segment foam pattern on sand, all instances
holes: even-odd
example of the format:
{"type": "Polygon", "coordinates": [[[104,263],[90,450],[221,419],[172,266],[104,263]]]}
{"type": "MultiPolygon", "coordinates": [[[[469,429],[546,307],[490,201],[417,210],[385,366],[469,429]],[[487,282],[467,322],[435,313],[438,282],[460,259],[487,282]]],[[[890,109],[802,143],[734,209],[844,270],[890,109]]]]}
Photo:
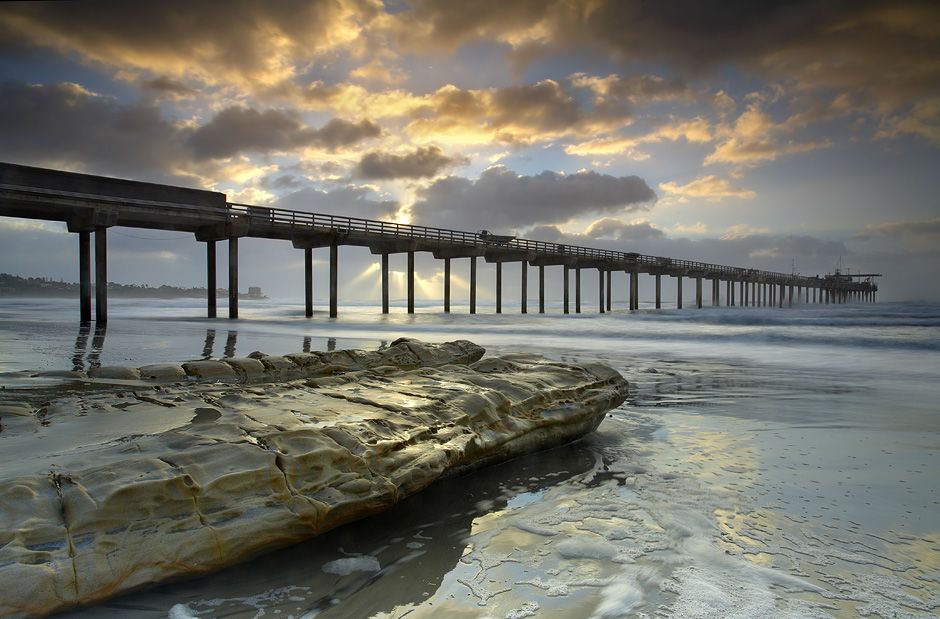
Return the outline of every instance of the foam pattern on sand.
{"type": "MultiPolygon", "coordinates": [[[[79,389],[61,391],[51,400],[19,406],[34,413],[18,416],[0,437],[0,583],[18,583],[0,595],[0,615],[36,615],[73,605],[95,602],[130,589],[181,575],[203,573],[382,510],[440,478],[579,437],[597,427],[607,411],[625,401],[627,382],[615,371],[603,365],[570,365],[523,354],[482,360],[483,349],[467,341],[433,345],[401,339],[381,351],[340,351],[271,357],[258,354],[244,360],[208,361],[132,369],[102,368],[79,389]]],[[[13,408],[15,393],[6,390],[3,405],[13,408]]]]}

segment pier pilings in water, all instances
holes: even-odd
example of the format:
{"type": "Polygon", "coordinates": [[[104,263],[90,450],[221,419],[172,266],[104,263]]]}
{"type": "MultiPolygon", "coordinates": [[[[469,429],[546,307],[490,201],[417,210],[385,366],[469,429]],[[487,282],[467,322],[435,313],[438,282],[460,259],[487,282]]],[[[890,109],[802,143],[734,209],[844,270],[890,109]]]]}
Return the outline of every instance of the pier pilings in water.
{"type": "Polygon", "coordinates": [[[676,308],[683,308],[683,277],[695,278],[695,308],[703,308],[702,279],[712,279],[712,306],[720,306],[721,281],[726,281],[725,305],[743,307],[781,307],[805,304],[839,304],[853,302],[875,302],[877,289],[871,274],[813,277],[714,264],[496,235],[486,232],[475,233],[227,202],[222,193],[18,165],[0,162],[0,216],[16,217],[65,222],[69,231],[78,234],[79,308],[81,321],[91,321],[93,304],[95,319],[104,324],[108,319],[107,244],[108,228],[117,226],[193,233],[197,241],[206,243],[207,317],[217,317],[216,242],[228,242],[228,316],[239,317],[239,238],[247,237],[289,241],[304,252],[304,314],[313,317],[313,248],[329,248],[329,315],[337,318],[339,305],[339,246],[367,246],[373,255],[381,255],[382,313],[389,313],[389,255],[407,254],[407,312],[415,312],[415,252],[428,252],[444,263],[443,312],[451,311],[451,259],[470,258],[469,313],[476,314],[477,258],[482,256],[496,267],[496,312],[502,313],[502,262],[521,262],[520,312],[528,312],[528,266],[539,267],[539,313],[545,313],[545,266],[563,266],[563,313],[570,313],[570,269],[575,271],[575,313],[581,313],[581,268],[598,270],[598,313],[613,311],[612,273],[629,273],[628,310],[639,310],[639,274],[655,277],[655,308],[662,308],[662,275],[676,277],[676,308]],[[94,300],[92,304],[92,274],[94,278],[94,300]]]}

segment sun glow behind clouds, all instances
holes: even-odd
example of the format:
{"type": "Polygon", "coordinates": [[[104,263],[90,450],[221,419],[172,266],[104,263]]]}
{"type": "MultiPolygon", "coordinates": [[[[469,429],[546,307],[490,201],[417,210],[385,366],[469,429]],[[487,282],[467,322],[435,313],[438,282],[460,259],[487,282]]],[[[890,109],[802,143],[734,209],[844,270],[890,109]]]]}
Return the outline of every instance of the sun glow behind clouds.
{"type": "Polygon", "coordinates": [[[725,252],[746,234],[720,232],[736,225],[759,236],[813,234],[819,242],[848,242],[858,257],[892,242],[897,250],[932,251],[921,233],[908,245],[878,228],[896,222],[930,221],[935,215],[930,190],[940,137],[940,83],[938,11],[933,5],[899,0],[890,6],[814,2],[789,8],[785,21],[771,4],[725,15],[704,9],[692,24],[659,7],[626,0],[488,3],[415,2],[391,8],[376,0],[287,3],[80,3],[0,3],[1,58],[13,72],[0,86],[0,160],[221,190],[234,201],[471,230],[486,227],[580,235],[599,218],[630,222],[637,203],[610,201],[604,190],[634,176],[656,191],[641,208],[656,225],[610,225],[604,240],[656,241],[650,251],[668,253],[679,235],[712,236],[714,255],[725,261],[749,261],[754,251],[725,252]]]}

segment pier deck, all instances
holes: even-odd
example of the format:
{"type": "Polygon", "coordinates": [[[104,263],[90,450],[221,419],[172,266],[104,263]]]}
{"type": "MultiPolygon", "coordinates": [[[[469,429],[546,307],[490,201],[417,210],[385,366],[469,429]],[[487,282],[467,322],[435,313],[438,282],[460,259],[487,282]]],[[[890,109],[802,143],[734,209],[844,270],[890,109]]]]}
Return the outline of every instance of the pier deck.
{"type": "Polygon", "coordinates": [[[444,311],[450,311],[450,261],[455,258],[470,258],[470,313],[476,312],[476,259],[497,264],[496,312],[501,312],[502,263],[522,262],[522,311],[526,312],[527,265],[539,267],[539,312],[544,312],[545,266],[562,266],[565,285],[564,312],[569,313],[568,271],[575,270],[576,312],[580,312],[581,269],[598,270],[599,312],[611,311],[611,272],[622,271],[630,274],[629,310],[638,310],[638,274],[648,274],[656,278],[656,307],[661,308],[661,276],[677,278],[677,307],[682,308],[682,277],[696,280],[695,307],[703,307],[703,280],[710,280],[712,305],[720,305],[720,282],[726,282],[725,304],[749,306],[792,305],[794,301],[808,303],[874,302],[877,285],[870,281],[857,282],[841,277],[812,277],[665,257],[422,226],[234,203],[222,193],[10,164],[0,162],[0,216],[66,222],[69,231],[79,234],[80,309],[82,321],[91,319],[91,236],[94,232],[96,321],[107,321],[107,228],[116,226],[190,232],[207,247],[207,313],[216,317],[216,241],[227,241],[229,256],[229,318],[238,317],[238,238],[251,237],[288,241],[305,252],[305,315],[312,316],[312,248],[330,247],[330,316],[338,314],[338,247],[347,245],[368,247],[373,254],[382,255],[382,312],[388,313],[388,254],[408,253],[408,312],[414,312],[414,252],[428,252],[445,263],[444,311]]]}

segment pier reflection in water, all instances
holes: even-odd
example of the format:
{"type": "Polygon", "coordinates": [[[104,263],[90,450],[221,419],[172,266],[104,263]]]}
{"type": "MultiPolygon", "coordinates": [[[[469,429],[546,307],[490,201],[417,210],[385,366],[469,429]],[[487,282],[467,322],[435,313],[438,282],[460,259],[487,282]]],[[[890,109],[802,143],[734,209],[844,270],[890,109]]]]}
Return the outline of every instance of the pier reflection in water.
{"type": "Polygon", "coordinates": [[[91,339],[91,351],[88,350],[88,342],[92,322],[81,322],[73,351],[73,371],[83,371],[101,366],[101,357],[104,346],[106,334],[106,323],[96,323],[94,334],[91,339]]]}

